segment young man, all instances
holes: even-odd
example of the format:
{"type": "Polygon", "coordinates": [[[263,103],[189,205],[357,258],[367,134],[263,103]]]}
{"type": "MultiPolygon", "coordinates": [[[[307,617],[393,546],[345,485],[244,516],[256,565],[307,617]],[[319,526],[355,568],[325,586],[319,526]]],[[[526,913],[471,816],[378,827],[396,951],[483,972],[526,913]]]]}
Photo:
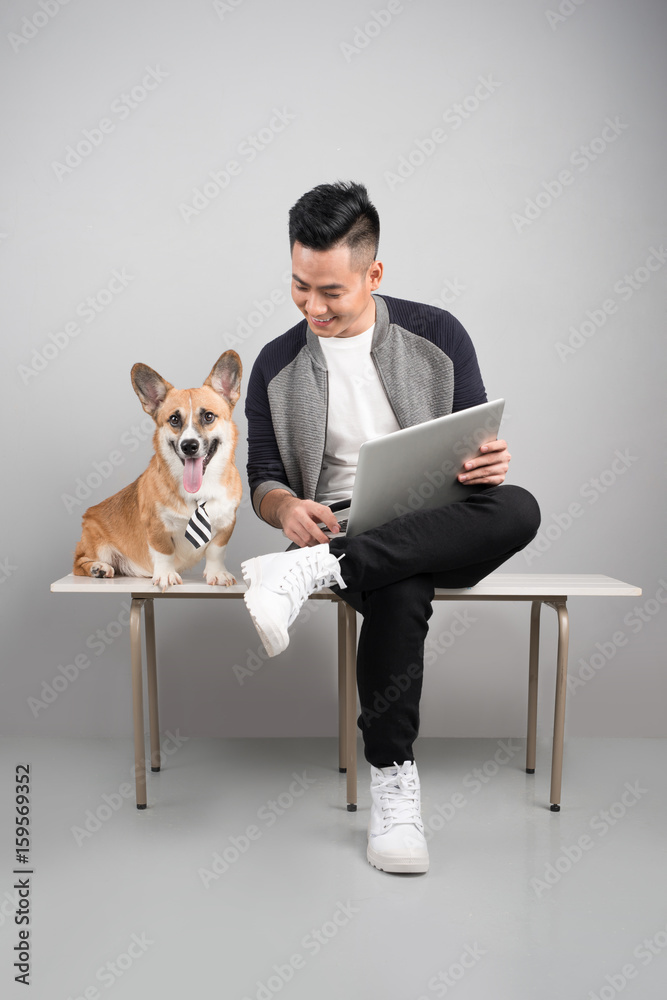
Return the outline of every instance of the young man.
{"type": "Polygon", "coordinates": [[[249,587],[244,599],[268,654],[275,655],[288,646],[288,630],[309,594],[323,585],[337,587],[342,598],[363,615],[357,655],[357,675],[361,712],[358,722],[371,770],[371,817],[366,858],[377,868],[390,872],[425,872],[429,862],[420,809],[420,784],[412,747],[418,733],[424,645],[435,587],[471,587],[531,541],[539,528],[540,512],[532,495],[518,486],[502,486],[511,457],[503,440],[485,443],[457,478],[471,487],[469,498],[436,510],[411,512],[352,538],[342,536],[329,505],[351,496],[360,445],[366,440],[487,401],[473,346],[465,330],[451,314],[433,307],[378,295],[384,267],[377,258],[380,219],[362,184],[340,183],[319,185],[299,199],[290,211],[289,228],[293,273],[292,298],[306,319],[262,348],[249,378],[246,407],[249,431],[248,477],[255,512],[294,543],[290,550],[245,561],[242,568],[249,587]],[[380,712],[372,707],[389,687],[401,694],[380,712]]]}

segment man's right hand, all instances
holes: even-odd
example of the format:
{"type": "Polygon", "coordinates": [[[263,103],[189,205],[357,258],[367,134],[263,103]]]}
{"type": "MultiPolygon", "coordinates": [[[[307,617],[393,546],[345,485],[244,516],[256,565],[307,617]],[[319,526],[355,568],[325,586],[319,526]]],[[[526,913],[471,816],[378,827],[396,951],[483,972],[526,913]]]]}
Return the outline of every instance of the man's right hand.
{"type": "Polygon", "coordinates": [[[309,500],[300,499],[282,490],[270,490],[262,500],[261,509],[262,516],[276,527],[281,527],[285,536],[300,547],[311,546],[328,542],[329,540],[317,523],[323,523],[334,534],[340,531],[337,519],[328,506],[309,500]]]}
{"type": "Polygon", "coordinates": [[[329,540],[317,523],[324,523],[331,532],[336,533],[340,530],[337,519],[328,506],[309,500],[305,500],[291,497],[281,504],[277,513],[283,532],[287,538],[301,547],[310,546],[328,542],[329,540]]]}

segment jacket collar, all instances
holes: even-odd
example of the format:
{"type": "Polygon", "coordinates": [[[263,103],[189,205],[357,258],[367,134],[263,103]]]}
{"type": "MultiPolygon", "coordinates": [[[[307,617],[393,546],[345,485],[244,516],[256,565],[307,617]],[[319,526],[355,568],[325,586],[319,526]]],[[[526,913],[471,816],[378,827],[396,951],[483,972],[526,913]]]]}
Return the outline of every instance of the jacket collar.
{"type": "MultiPolygon", "coordinates": [[[[386,304],[379,295],[372,295],[376,305],[376,313],[375,326],[371,350],[372,352],[381,346],[386,338],[389,325],[389,316],[386,304]]],[[[316,364],[323,369],[327,369],[326,361],[320,343],[320,338],[312,332],[306,321],[306,342],[316,364]]]]}

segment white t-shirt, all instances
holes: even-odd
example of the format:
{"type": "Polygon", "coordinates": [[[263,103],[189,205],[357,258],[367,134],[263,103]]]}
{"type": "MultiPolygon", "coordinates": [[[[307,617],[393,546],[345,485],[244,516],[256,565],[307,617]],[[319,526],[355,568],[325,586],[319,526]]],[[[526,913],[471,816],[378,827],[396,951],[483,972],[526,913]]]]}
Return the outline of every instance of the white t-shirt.
{"type": "Polygon", "coordinates": [[[323,465],[316,498],[319,503],[329,503],[350,498],[356,472],[360,445],[366,441],[400,429],[399,424],[386,396],[370,354],[374,329],[374,325],[362,334],[345,338],[319,338],[328,368],[328,401],[327,430],[323,465]]]}

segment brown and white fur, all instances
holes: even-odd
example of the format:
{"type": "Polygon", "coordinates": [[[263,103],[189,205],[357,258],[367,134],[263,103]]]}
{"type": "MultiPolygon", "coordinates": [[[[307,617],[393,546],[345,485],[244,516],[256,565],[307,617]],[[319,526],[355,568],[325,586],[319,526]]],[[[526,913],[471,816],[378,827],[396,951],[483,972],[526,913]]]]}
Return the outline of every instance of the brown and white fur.
{"type": "Polygon", "coordinates": [[[229,585],[236,582],[224,565],[225,550],[235,524],[235,518],[242,494],[241,478],[233,460],[238,434],[231,412],[240,395],[242,364],[236,351],[229,350],[221,355],[201,388],[178,390],[147,365],[136,363],[131,370],[131,381],[145,411],[155,420],[156,428],[153,440],[155,452],[146,471],[128,487],[84,512],[82,536],[75,551],[74,574],[113,578],[114,574],[152,577],[153,583],[163,589],[183,582],[180,573],[196,564],[205,553],[204,577],[209,585],[229,585]],[[197,549],[185,538],[186,525],[199,502],[205,502],[212,533],[211,541],[197,549]]]}

